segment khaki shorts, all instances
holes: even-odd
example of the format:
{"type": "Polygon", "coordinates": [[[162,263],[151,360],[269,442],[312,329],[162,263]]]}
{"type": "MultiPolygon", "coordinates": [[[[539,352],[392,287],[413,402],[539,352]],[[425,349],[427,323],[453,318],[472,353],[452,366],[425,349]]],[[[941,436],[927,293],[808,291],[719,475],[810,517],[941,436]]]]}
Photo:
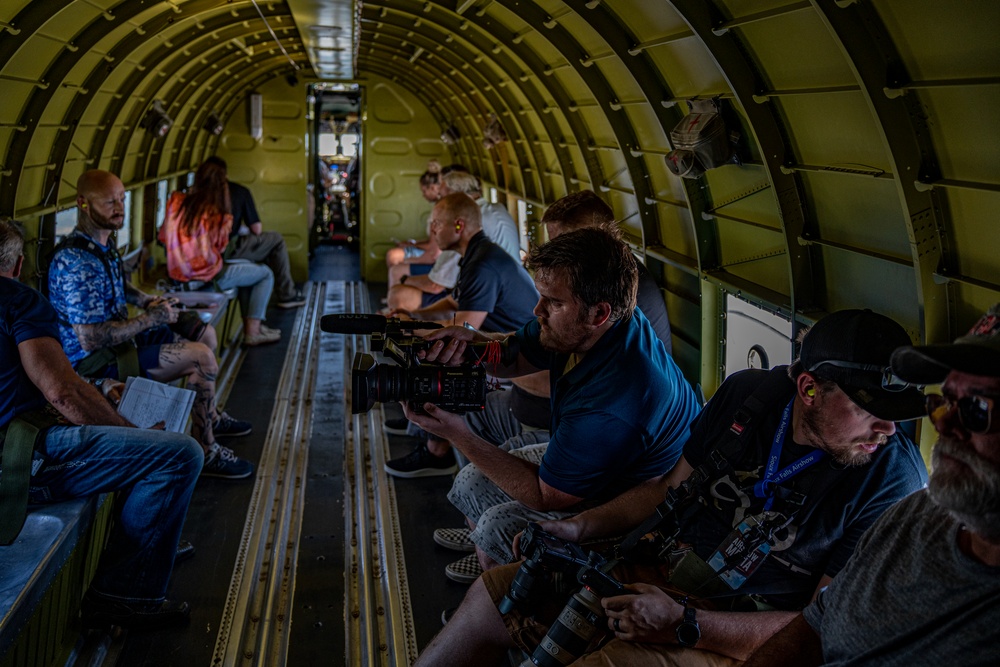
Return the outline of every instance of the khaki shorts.
{"type": "MultiPolygon", "coordinates": [[[[671,644],[648,644],[619,640],[608,629],[589,653],[570,664],[574,667],[638,667],[648,665],[652,667],[737,667],[741,661],[704,650],[686,648],[671,644]]],[[[527,615],[522,609],[516,609],[502,618],[510,636],[522,651],[530,655],[538,645],[563,607],[570,594],[553,592],[538,596],[542,599],[527,615]]],[[[512,563],[483,572],[482,579],[494,604],[498,604],[507,593],[521,563],[512,563]]],[[[625,582],[640,581],[670,590],[663,571],[654,567],[624,566],[615,570],[616,577],[625,582]]]]}

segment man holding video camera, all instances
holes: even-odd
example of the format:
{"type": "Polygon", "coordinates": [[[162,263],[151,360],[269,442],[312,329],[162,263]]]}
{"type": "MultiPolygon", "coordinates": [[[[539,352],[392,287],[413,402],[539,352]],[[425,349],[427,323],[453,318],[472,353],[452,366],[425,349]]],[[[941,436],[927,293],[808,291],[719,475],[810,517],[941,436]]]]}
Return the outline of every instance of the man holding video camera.
{"type": "MultiPolygon", "coordinates": [[[[898,380],[888,369],[891,352],[911,342],[905,331],[893,321],[867,310],[837,311],[821,320],[802,338],[801,357],[789,367],[737,373],[728,378],[693,425],[681,459],[669,473],[634,488],[610,502],[564,521],[542,521],[540,528],[572,543],[634,531],[617,550],[625,559],[611,572],[631,594],[606,597],[600,601],[606,618],[595,615],[592,622],[613,638],[572,665],[736,665],[796,614],[846,564],[863,532],[892,504],[926,484],[926,469],[915,445],[896,431],[894,422],[920,417],[925,411],[920,391],[898,380]]],[[[417,664],[485,664],[514,645],[532,653],[542,641],[566,597],[549,587],[510,614],[501,615],[496,606],[508,592],[519,568],[512,565],[486,572],[417,664]]],[[[571,582],[580,570],[563,573],[571,582]]]]}
{"type": "MultiPolygon", "coordinates": [[[[488,370],[503,378],[549,370],[552,401],[551,430],[547,444],[526,444],[521,435],[499,447],[475,435],[462,418],[426,403],[427,415],[408,414],[411,420],[426,431],[450,440],[471,462],[456,479],[448,498],[476,526],[470,537],[480,551],[480,564],[506,563],[514,559],[510,547],[513,538],[529,522],[565,516],[611,498],[633,486],[668,471],[680,455],[690,424],[700,409],[694,393],[644,317],[635,310],[637,275],[635,258],[626,245],[604,230],[586,229],[564,235],[534,250],[530,259],[540,297],[534,311],[536,317],[513,334],[495,336],[519,350],[512,363],[488,370]]],[[[460,361],[468,341],[483,340],[486,335],[453,326],[427,335],[434,342],[426,359],[446,364],[460,361]]]]}

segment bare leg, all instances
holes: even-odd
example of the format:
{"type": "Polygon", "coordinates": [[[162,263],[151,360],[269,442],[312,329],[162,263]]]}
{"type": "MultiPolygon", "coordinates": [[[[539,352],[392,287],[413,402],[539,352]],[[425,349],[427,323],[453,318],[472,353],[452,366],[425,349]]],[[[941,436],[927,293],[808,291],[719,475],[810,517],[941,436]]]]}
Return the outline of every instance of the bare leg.
{"type": "Polygon", "coordinates": [[[387,251],[385,258],[387,267],[391,267],[400,264],[405,258],[405,249],[401,247],[394,247],[387,251]]]}
{"type": "Polygon", "coordinates": [[[419,657],[414,667],[428,667],[468,665],[478,667],[497,664],[514,644],[505,627],[499,612],[490,597],[481,579],[477,579],[471,586],[461,605],[445,627],[432,641],[419,657]]]}
{"type": "Polygon", "coordinates": [[[207,325],[206,328],[198,342],[201,342],[214,352],[218,346],[217,332],[212,325],[207,325]]]}
{"type": "Polygon", "coordinates": [[[410,275],[410,265],[407,263],[399,263],[389,267],[388,273],[388,284],[390,288],[399,284],[402,277],[410,275]]]}
{"type": "Polygon", "coordinates": [[[186,377],[186,388],[196,391],[192,413],[192,435],[202,446],[206,453],[215,442],[213,430],[213,419],[215,415],[215,385],[218,372],[218,365],[213,352],[205,344],[186,341],[161,346],[159,357],[159,367],[147,370],[151,378],[158,381],[168,382],[181,377],[186,377]]]}
{"type": "Polygon", "coordinates": [[[248,337],[260,335],[261,320],[254,318],[244,318],[244,336],[248,337]]]}
{"type": "Polygon", "coordinates": [[[492,569],[499,566],[500,564],[489,556],[487,553],[477,546],[476,547],[476,553],[480,565],[484,571],[492,569]]]}
{"type": "Polygon", "coordinates": [[[442,457],[449,455],[451,453],[452,447],[449,441],[441,439],[433,435],[429,435],[427,443],[428,450],[435,456],[442,457]]]}
{"type": "Polygon", "coordinates": [[[417,288],[398,284],[389,289],[387,297],[387,304],[390,309],[396,309],[409,311],[413,311],[422,307],[422,298],[423,292],[417,288]]]}

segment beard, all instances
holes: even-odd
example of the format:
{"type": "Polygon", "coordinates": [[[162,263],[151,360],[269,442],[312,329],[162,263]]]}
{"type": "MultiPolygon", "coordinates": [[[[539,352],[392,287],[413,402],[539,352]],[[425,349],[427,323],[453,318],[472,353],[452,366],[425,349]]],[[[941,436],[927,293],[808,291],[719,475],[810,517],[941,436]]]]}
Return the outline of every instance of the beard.
{"type": "Polygon", "coordinates": [[[1000,542],[1000,465],[981,457],[971,446],[941,435],[932,452],[932,472],[928,486],[929,497],[940,507],[946,510],[957,520],[985,539],[994,542],[1000,542]],[[951,462],[941,457],[946,457],[956,460],[951,462]]]}
{"type": "Polygon", "coordinates": [[[884,446],[889,438],[884,434],[879,434],[875,440],[858,438],[846,443],[832,443],[827,441],[825,434],[830,431],[833,425],[823,418],[815,411],[806,411],[803,415],[803,425],[805,430],[815,441],[821,443],[818,448],[827,453],[838,464],[850,467],[862,466],[868,464],[876,451],[867,451],[861,446],[870,445],[884,446]]]}
{"type": "Polygon", "coordinates": [[[569,331],[563,331],[557,332],[551,328],[546,326],[540,327],[539,338],[539,342],[544,349],[559,354],[571,354],[577,351],[587,338],[587,332],[581,328],[574,328],[569,331]]]}
{"type": "Polygon", "coordinates": [[[124,214],[107,217],[97,213],[98,212],[92,210],[87,214],[91,221],[97,228],[105,230],[116,231],[122,229],[124,222],[124,214]]]}

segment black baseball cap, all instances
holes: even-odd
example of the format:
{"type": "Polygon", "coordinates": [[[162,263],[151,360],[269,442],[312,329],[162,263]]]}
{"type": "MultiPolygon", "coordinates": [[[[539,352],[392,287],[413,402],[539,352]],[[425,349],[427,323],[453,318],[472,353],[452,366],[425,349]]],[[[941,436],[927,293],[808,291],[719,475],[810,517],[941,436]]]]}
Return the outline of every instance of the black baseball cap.
{"type": "Polygon", "coordinates": [[[912,346],[912,341],[904,329],[890,318],[867,309],[837,311],[822,318],[809,330],[802,342],[800,358],[803,368],[819,378],[835,382],[854,403],[879,419],[902,421],[920,418],[926,415],[925,399],[919,388],[894,376],[890,367],[890,360],[894,351],[903,346],[912,346]]]}
{"type": "Polygon", "coordinates": [[[923,384],[938,384],[944,381],[949,372],[953,370],[985,377],[1000,377],[1000,302],[988,310],[966,335],[958,338],[951,344],[940,344],[920,346],[907,346],[898,350],[892,355],[891,364],[895,374],[908,381],[923,384]]]}

